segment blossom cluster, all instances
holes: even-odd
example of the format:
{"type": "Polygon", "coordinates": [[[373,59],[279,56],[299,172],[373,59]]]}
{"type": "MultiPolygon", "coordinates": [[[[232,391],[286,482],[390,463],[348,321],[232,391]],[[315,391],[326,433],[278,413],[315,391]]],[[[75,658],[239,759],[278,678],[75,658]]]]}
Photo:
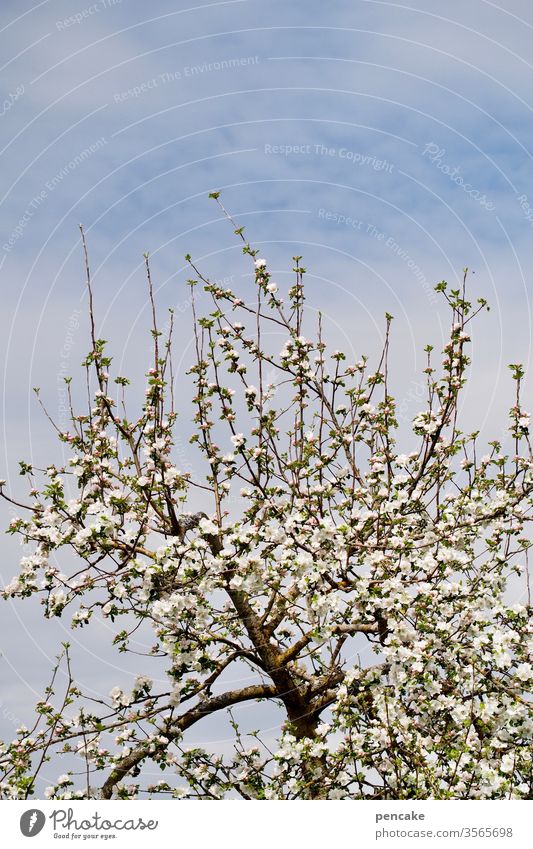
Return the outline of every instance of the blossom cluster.
{"type": "MultiPolygon", "coordinates": [[[[154,365],[146,374],[146,401],[133,420],[118,413],[103,341],[95,339],[85,365],[99,385],[87,414],[72,415],[71,430],[60,433],[70,455],[62,467],[48,466],[38,487],[34,468],[21,463],[32,499],[26,514],[13,520],[9,530],[34,547],[4,591],[5,598],[41,596],[47,617],[70,615],[72,627],[85,627],[95,615],[126,624],[113,638],[120,651],[130,651],[130,636],[143,626],[153,634],[152,654],[167,665],[164,685],[141,672],[132,689],[118,683],[97,707],[75,685],[68,650],[57,663],[66,663],[70,680],[62,700],[52,684],[37,708],[37,721],[1,747],[1,796],[20,799],[35,792],[35,764],[66,755],[83,759],[83,766],[59,777],[46,794],[57,799],[151,796],[264,799],[530,798],[533,790],[532,628],[530,599],[509,602],[510,579],[527,588],[528,526],[533,505],[533,460],[529,444],[529,418],[520,401],[521,370],[515,366],[517,397],[510,414],[512,452],[496,440],[480,453],[477,434],[461,433],[457,420],[458,400],[466,379],[469,324],[476,312],[461,291],[438,284],[451,310],[451,330],[439,369],[434,367],[428,345],[427,405],[413,417],[410,451],[398,451],[395,400],[389,393],[387,359],[392,317],[387,316],[385,353],[374,372],[365,356],[353,364],[342,351],[328,352],[319,326],[314,332],[305,315],[304,269],[295,256],[295,281],[283,300],[264,260],[245,242],[244,251],[254,259],[255,304],[195,273],[213,302],[213,312],[195,319],[197,359],[189,371],[195,386],[193,446],[206,460],[203,480],[181,471],[173,458],[175,413],[170,385],[171,345],[160,351],[160,332],[154,323],[154,365]],[[234,735],[234,756],[187,745],[187,730],[218,711],[228,716],[234,735]],[[235,704],[270,700],[279,707],[279,735],[274,747],[255,730],[242,731],[232,712],[235,704]],[[142,767],[151,762],[167,773],[158,783],[144,784],[142,767]],[[267,348],[263,326],[285,334],[281,351],[267,348]],[[199,485],[205,495],[205,511],[190,510],[191,495],[199,485]]],[[[116,377],[117,393],[128,384],[126,378],[116,377]]]]}

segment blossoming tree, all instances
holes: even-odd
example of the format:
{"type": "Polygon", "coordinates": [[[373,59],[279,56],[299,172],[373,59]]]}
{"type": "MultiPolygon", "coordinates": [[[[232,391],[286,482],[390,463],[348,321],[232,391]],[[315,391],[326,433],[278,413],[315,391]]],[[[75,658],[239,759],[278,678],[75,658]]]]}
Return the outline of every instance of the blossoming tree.
{"type": "Polygon", "coordinates": [[[205,278],[189,258],[195,277],[190,280],[196,356],[190,371],[195,388],[192,448],[203,455],[206,475],[200,479],[175,467],[173,431],[177,416],[173,389],[171,316],[167,339],[158,328],[148,257],[146,263],[153,322],[153,363],[147,375],[146,404],[130,418],[124,401],[128,379],[111,375],[111,361],[95,329],[89,263],[86,267],[93,343],[84,365],[95,390],[87,411],[78,415],[71,406],[69,429],[58,432],[70,455],[64,467],[48,466],[43,484],[29,465],[20,464],[29,481],[29,505],[8,529],[35,547],[3,594],[7,598],[41,595],[46,617],[71,615],[72,627],[84,627],[97,615],[124,625],[113,640],[123,652],[131,649],[130,638],[140,626],[153,628],[155,644],[131,693],[118,683],[106,699],[87,699],[75,681],[67,644],[58,661],[67,671],[67,687],[59,692],[56,676],[37,708],[35,724],[1,747],[1,797],[24,798],[34,794],[43,766],[70,765],[45,792],[52,798],[120,798],[164,794],[174,798],[315,799],[493,799],[533,797],[532,631],[525,527],[532,514],[533,472],[528,416],[521,405],[522,368],[512,366],[517,398],[510,412],[511,452],[495,440],[480,457],[477,436],[458,429],[458,400],[465,381],[469,324],[485,303],[469,304],[464,289],[437,285],[451,312],[451,330],[438,368],[427,346],[427,403],[413,420],[409,454],[397,450],[398,424],[388,379],[389,314],[381,362],[372,370],[366,357],[353,363],[341,352],[328,353],[319,321],[313,330],[304,309],[304,269],[295,256],[294,282],[283,299],[265,264],[235,228],[255,266],[254,302],[205,278]],[[215,714],[228,715],[234,739],[231,751],[209,751],[187,742],[189,730],[215,714]],[[244,729],[231,708],[245,702],[272,702],[280,719],[276,728],[244,729]],[[199,318],[193,292],[200,283],[212,300],[212,311],[199,318]],[[507,583],[514,572],[521,576],[524,604],[510,604],[507,583]],[[149,672],[156,658],[165,663],[167,686],[154,686],[149,672]],[[273,350],[269,328],[285,338],[282,350],[273,350]],[[201,512],[188,509],[193,493],[204,500],[201,512]],[[66,573],[57,561],[63,549],[70,551],[66,573]],[[144,777],[155,769],[165,773],[155,785],[144,777]],[[67,497],[74,479],[77,496],[67,497]]]}

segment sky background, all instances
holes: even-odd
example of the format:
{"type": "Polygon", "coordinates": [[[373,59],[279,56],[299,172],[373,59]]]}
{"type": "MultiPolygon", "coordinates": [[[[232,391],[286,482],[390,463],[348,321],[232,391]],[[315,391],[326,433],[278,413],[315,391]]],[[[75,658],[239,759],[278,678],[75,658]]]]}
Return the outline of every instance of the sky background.
{"type": "MultiPolygon", "coordinates": [[[[176,308],[178,383],[185,410],[177,435],[184,465],[189,427],[186,371],[191,355],[191,318],[184,255],[189,252],[207,275],[230,283],[245,297],[251,285],[250,264],[208,192],[221,189],[224,203],[283,286],[291,279],[292,255],[304,255],[310,308],[323,311],[326,338],[358,356],[380,350],[386,310],[394,314],[392,380],[404,425],[421,408],[423,345],[442,342],[449,318],[432,286],[443,278],[456,285],[467,265],[471,297],[485,296],[493,308],[474,327],[471,378],[463,405],[464,426],[480,428],[485,439],[501,438],[513,390],[507,363],[529,363],[531,351],[530,293],[533,232],[533,135],[533,9],[527,0],[399,3],[379,0],[178,2],[124,0],[16,2],[3,0],[0,15],[1,70],[0,127],[0,238],[2,405],[1,474],[13,494],[21,492],[18,459],[44,466],[63,454],[31,391],[37,385],[53,418],[62,419],[60,384],[65,372],[83,378],[79,365],[88,350],[84,272],[78,225],[83,223],[89,241],[99,332],[110,341],[118,373],[143,376],[150,344],[143,252],[149,251],[159,305],[176,308]]],[[[127,689],[138,667],[99,651],[108,641],[107,625],[72,634],[61,621],[42,622],[38,603],[2,603],[0,735],[10,737],[19,722],[28,722],[61,639],[72,639],[84,683],[97,694],[119,683],[127,689]]],[[[1,580],[6,583],[17,570],[20,547],[8,536],[2,541],[1,580]]],[[[1,504],[2,527],[13,515],[1,504]]]]}

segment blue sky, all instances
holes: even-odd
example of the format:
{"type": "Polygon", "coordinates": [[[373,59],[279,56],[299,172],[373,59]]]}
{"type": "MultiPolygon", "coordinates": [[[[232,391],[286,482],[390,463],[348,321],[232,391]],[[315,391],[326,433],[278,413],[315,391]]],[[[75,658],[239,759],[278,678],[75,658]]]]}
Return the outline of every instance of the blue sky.
{"type": "MultiPolygon", "coordinates": [[[[222,188],[224,203],[266,257],[281,283],[288,281],[292,255],[303,253],[308,270],[310,306],[323,311],[329,339],[357,354],[378,350],[386,309],[395,315],[393,376],[408,417],[416,414],[425,341],[440,341],[447,318],[431,287],[442,278],[456,283],[465,265],[472,269],[471,295],[487,297],[493,308],[473,332],[474,363],[463,414],[490,438],[501,435],[504,414],[512,402],[507,362],[529,362],[533,197],[533,69],[530,63],[533,10],[525,0],[507,0],[504,7],[486,0],[405,3],[359,0],[324,3],[245,0],[205,3],[123,0],[19,2],[4,0],[0,17],[2,104],[0,108],[1,205],[0,272],[2,297],[1,332],[3,391],[1,474],[18,491],[17,462],[21,457],[45,465],[59,450],[30,390],[38,384],[52,415],[59,413],[57,378],[65,367],[74,374],[87,349],[83,271],[78,224],[86,228],[92,261],[98,317],[122,371],[141,373],[145,366],[148,318],[142,253],[149,250],[160,306],[177,306],[179,381],[186,367],[191,338],[184,255],[190,252],[210,276],[225,278],[246,294],[250,269],[230,228],[206,194],[222,188]]],[[[36,626],[37,607],[13,604],[4,620],[4,671],[10,683],[0,709],[20,716],[34,699],[27,682],[39,681],[43,655],[53,654],[62,625],[36,626]],[[28,636],[13,646],[13,629],[28,636]]],[[[16,571],[17,548],[8,540],[1,562],[5,581],[16,571]]],[[[87,663],[87,677],[112,678],[94,663],[87,663]]]]}

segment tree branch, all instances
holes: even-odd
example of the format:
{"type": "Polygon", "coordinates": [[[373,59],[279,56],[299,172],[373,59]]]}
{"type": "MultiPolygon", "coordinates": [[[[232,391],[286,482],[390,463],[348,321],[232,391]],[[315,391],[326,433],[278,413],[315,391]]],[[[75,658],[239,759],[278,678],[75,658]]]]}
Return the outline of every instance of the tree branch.
{"type": "MultiPolygon", "coordinates": [[[[235,690],[204,700],[177,719],[172,729],[158,729],[171,741],[204,717],[243,701],[277,697],[277,688],[272,685],[252,685],[239,690],[235,690]]],[[[103,785],[100,794],[102,799],[110,799],[116,786],[129,772],[140,764],[150,753],[153,743],[149,741],[141,744],[117,764],[103,785]]]]}

